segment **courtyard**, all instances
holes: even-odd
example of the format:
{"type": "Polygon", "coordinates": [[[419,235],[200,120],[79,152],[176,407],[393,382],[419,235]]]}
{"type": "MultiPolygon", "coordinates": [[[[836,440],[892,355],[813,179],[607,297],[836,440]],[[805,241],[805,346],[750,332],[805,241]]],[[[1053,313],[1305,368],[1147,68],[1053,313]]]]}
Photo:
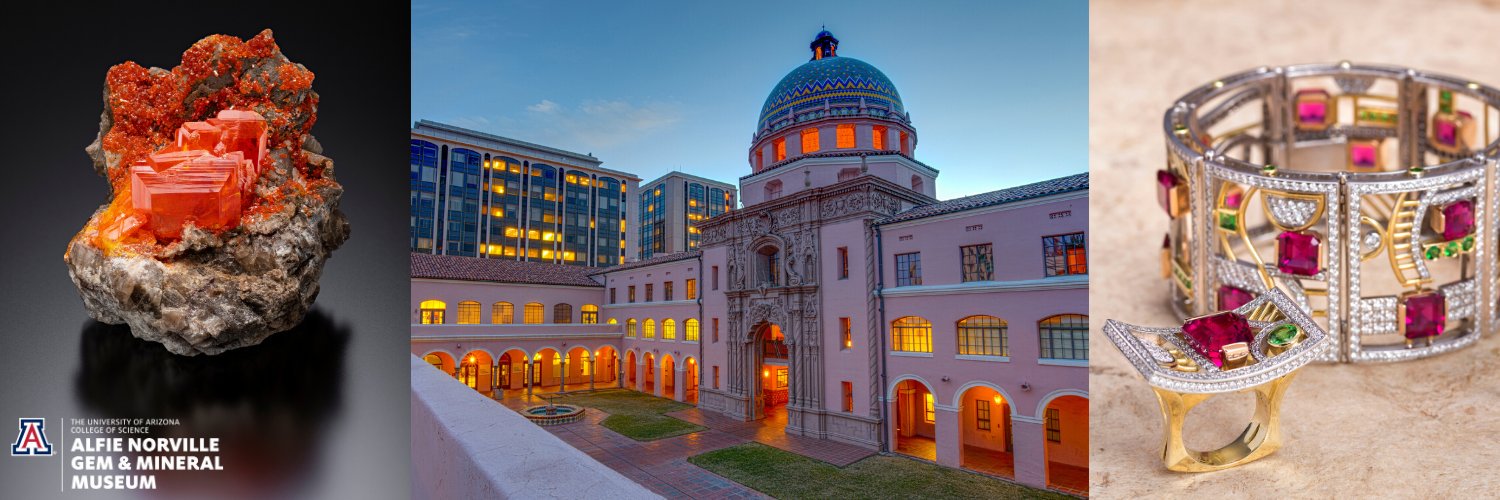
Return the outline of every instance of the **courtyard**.
{"type": "MultiPolygon", "coordinates": [[[[1068,498],[1060,493],[1035,489],[969,472],[902,457],[884,456],[858,446],[784,434],[785,415],[772,414],[759,421],[744,422],[700,411],[696,407],[631,390],[605,389],[556,395],[555,403],[584,406],[589,409],[580,422],[544,428],[569,444],[656,493],[671,498],[895,498],[906,497],[941,498],[1068,498]]],[[[501,402],[514,410],[546,403],[542,398],[507,392],[501,402]]]]}

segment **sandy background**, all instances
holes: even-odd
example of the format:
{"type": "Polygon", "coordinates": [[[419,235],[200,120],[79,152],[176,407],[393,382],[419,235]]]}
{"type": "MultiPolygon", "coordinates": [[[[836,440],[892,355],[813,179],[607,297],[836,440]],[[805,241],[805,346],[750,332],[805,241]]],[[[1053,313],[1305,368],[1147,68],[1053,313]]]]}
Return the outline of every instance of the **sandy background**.
{"type": "MultiPolygon", "coordinates": [[[[1264,65],[1350,61],[1398,64],[1500,85],[1500,2],[1330,1],[1311,2],[1215,1],[1095,1],[1091,4],[1090,162],[1093,182],[1092,207],[1091,378],[1091,492],[1096,499],[1227,494],[1252,497],[1349,497],[1363,495],[1410,497],[1492,496],[1500,485],[1500,333],[1491,332],[1474,348],[1421,361],[1379,365],[1313,365],[1303,370],[1287,395],[1282,419],[1286,445],[1274,455],[1250,465],[1216,473],[1190,474],[1168,472],[1160,466],[1161,419],[1152,391],[1099,330],[1108,317],[1146,326],[1176,323],[1165,298],[1166,282],[1159,277],[1159,244],[1167,219],[1155,201],[1153,172],[1165,163],[1161,116],[1170,103],[1190,89],[1224,75],[1264,65]]],[[[1220,446],[1239,433],[1251,411],[1253,398],[1243,394],[1211,400],[1190,415],[1188,443],[1205,449],[1220,446]]]]}

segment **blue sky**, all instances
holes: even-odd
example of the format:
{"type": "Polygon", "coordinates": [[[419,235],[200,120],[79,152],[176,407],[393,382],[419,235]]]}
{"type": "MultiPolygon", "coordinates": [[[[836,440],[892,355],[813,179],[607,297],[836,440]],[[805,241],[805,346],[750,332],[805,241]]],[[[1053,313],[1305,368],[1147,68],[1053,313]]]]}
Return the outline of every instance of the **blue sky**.
{"type": "Polygon", "coordinates": [[[937,181],[939,199],[952,198],[1087,171],[1087,4],[1084,0],[1021,2],[974,1],[904,2],[703,2],[632,1],[624,2],[451,2],[418,0],[412,3],[412,118],[433,120],[597,156],[609,168],[631,172],[648,181],[673,169],[734,183],[750,171],[746,154],[764,99],[784,75],[810,58],[808,44],[823,24],[840,40],[839,55],[858,58],[881,69],[895,84],[919,134],[915,157],[941,171],[937,181]]]}

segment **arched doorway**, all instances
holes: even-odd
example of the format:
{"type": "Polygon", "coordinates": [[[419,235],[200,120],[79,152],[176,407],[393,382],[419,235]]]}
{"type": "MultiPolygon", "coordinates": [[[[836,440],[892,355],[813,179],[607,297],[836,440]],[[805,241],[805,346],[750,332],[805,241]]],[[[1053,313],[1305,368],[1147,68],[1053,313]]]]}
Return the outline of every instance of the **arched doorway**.
{"type": "Polygon", "coordinates": [[[643,372],[641,376],[641,383],[640,390],[647,393],[655,394],[656,386],[655,375],[657,372],[654,362],[656,362],[652,353],[645,352],[642,358],[643,372]]]}
{"type": "Polygon", "coordinates": [[[524,391],[526,382],[525,376],[527,353],[519,349],[510,349],[502,353],[496,368],[495,380],[497,381],[497,388],[501,390],[503,395],[510,396],[518,395],[518,392],[524,391]]]}
{"type": "Polygon", "coordinates": [[[685,370],[684,397],[683,401],[692,404],[698,404],[699,369],[697,361],[691,357],[687,357],[685,363],[685,370]]]}
{"type": "Polygon", "coordinates": [[[787,416],[785,409],[790,393],[790,376],[786,339],[780,327],[776,323],[764,322],[756,326],[756,338],[754,350],[756,362],[752,365],[757,371],[750,377],[756,381],[753,396],[753,416],[757,419],[765,419],[768,425],[785,426],[787,416]]]}
{"type": "Polygon", "coordinates": [[[962,467],[1008,478],[1015,478],[1010,404],[1002,394],[993,387],[981,384],[967,389],[960,394],[956,405],[961,409],[958,414],[960,462],[962,467]]]}
{"type": "Polygon", "coordinates": [[[458,379],[466,385],[485,395],[493,395],[492,376],[493,359],[488,352],[481,350],[468,351],[459,361],[458,379]]]}
{"type": "Polygon", "coordinates": [[[1045,450],[1047,483],[1049,487],[1086,492],[1088,487],[1088,398],[1072,394],[1053,397],[1045,403],[1042,414],[1045,450]]]}
{"type": "Polygon", "coordinates": [[[638,385],[636,353],[632,350],[626,352],[626,362],[625,366],[626,374],[625,386],[630,389],[638,390],[638,385]]]}
{"type": "Polygon", "coordinates": [[[591,351],[584,347],[579,346],[569,349],[562,369],[566,371],[564,375],[561,390],[580,390],[587,389],[592,373],[590,363],[591,351]]]}
{"type": "Polygon", "coordinates": [[[894,388],[895,396],[891,414],[896,433],[896,452],[932,461],[936,461],[936,419],[935,396],[926,385],[916,379],[905,379],[898,382],[894,388]]]}
{"type": "Polygon", "coordinates": [[[676,363],[672,356],[664,353],[661,357],[661,369],[660,374],[662,389],[661,396],[670,399],[675,399],[677,385],[675,373],[676,371],[676,363]]]}
{"type": "Polygon", "coordinates": [[[594,354],[594,358],[593,375],[592,380],[595,387],[603,387],[611,385],[618,379],[618,352],[611,346],[606,345],[596,350],[594,354]]]}
{"type": "Polygon", "coordinates": [[[559,352],[551,348],[544,348],[533,355],[533,361],[529,381],[533,394],[558,391],[561,387],[561,365],[562,359],[559,352]]]}
{"type": "Polygon", "coordinates": [[[453,357],[449,353],[441,351],[435,351],[424,355],[424,360],[446,375],[453,376],[456,372],[456,364],[453,357]]]}

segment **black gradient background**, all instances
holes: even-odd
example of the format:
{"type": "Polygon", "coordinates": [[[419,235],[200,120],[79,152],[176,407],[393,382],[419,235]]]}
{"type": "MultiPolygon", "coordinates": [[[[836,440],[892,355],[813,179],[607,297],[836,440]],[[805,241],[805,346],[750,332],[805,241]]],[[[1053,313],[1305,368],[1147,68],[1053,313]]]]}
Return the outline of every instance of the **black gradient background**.
{"type": "Polygon", "coordinates": [[[10,445],[18,417],[45,417],[54,457],[13,457],[0,452],[0,498],[58,497],[65,435],[57,419],[80,417],[176,417],[183,422],[170,436],[220,437],[225,471],[159,474],[157,492],[68,492],[69,496],[394,498],[409,495],[408,257],[406,251],[406,177],[398,155],[405,154],[409,93],[409,6],[365,2],[352,8],[306,2],[276,5],[258,2],[131,2],[100,8],[41,1],[42,7],[7,7],[0,72],[0,136],[5,152],[0,174],[0,437],[10,445]],[[90,321],[62,260],[67,242],[108,195],[106,181],[95,174],[83,149],[97,134],[105,71],[124,60],[170,69],[193,42],[216,32],[246,38],[270,27],[285,55],[316,73],[313,87],[321,96],[314,134],[336,163],[336,176],[346,190],[341,206],[351,222],[352,236],[326,265],[315,310],[300,328],[273,336],[262,345],[211,357],[184,358],[129,336],[128,329],[90,321]]]}

